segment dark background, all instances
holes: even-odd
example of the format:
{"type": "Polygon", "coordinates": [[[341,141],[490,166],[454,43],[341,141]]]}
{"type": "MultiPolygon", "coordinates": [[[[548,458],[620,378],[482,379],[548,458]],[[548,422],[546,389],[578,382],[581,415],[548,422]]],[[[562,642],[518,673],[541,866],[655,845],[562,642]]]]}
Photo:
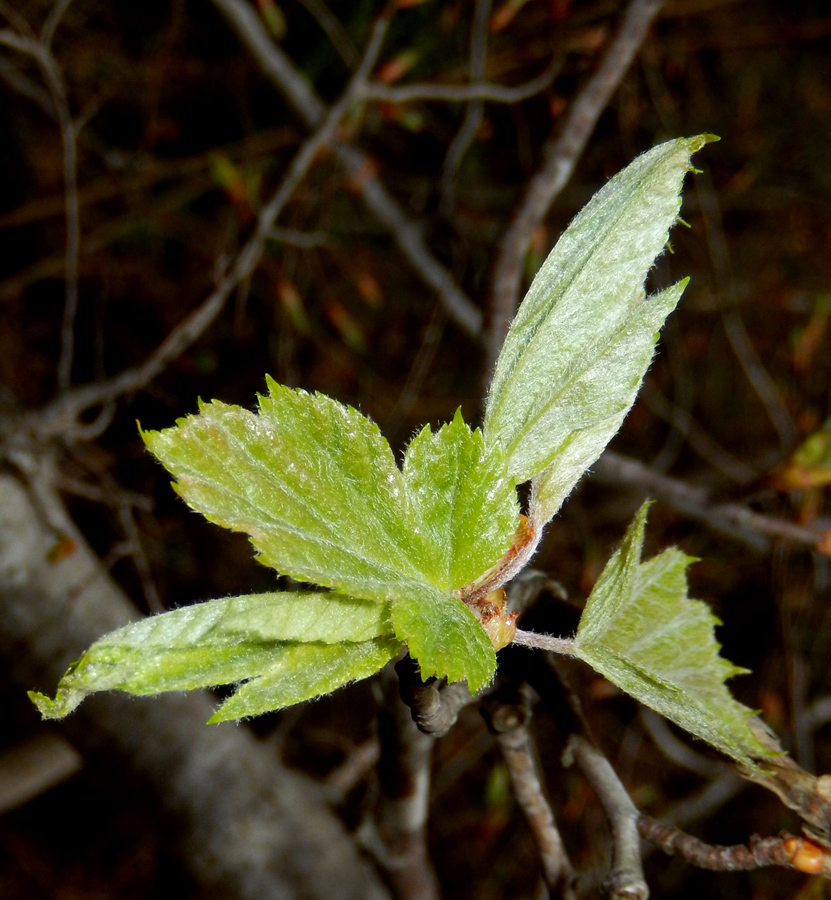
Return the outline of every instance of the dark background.
{"type": "MultiPolygon", "coordinates": [[[[776,480],[778,468],[831,411],[831,12],[822,1],[680,0],[668,3],[603,115],[569,182],[532,242],[527,267],[532,274],[567,223],[599,186],[640,152],[667,138],[710,131],[722,137],[695,158],[704,174],[688,178],[680,227],[652,276],[658,287],[689,274],[691,282],[667,328],[643,393],[612,447],[660,471],[784,520],[820,524],[828,506],[822,487],[787,491],[776,480]],[[761,401],[748,372],[774,390],[775,401],[761,401]],[[677,410],[695,421],[679,429],[677,410]]],[[[252,279],[235,292],[211,327],[146,388],[123,397],[106,432],[61,451],[67,504],[106,567],[144,612],[213,597],[269,589],[274,575],[254,562],[248,543],[189,514],[139,440],[135,424],[157,429],[194,410],[199,396],[252,406],[267,372],[280,382],[330,394],[373,417],[398,453],[421,423],[446,421],[460,405],[468,421],[481,413],[484,351],[443,310],[325,153],[297,189],[278,223],[312,238],[313,247],[271,241],[252,279]],[[118,499],[126,490],[146,498],[131,514],[141,545],[129,547],[118,499]],[[79,485],[95,485],[102,497],[79,496],[79,485]]],[[[141,362],[210,291],[217,262],[238,250],[307,131],[260,72],[211,4],[200,0],[74,0],[53,41],[73,114],[89,117],[79,140],[78,174],[82,238],[73,384],[94,381],[141,362]]],[[[512,105],[486,103],[482,124],[457,173],[455,206],[443,210],[438,186],[443,160],[465,112],[463,103],[366,104],[347,119],[341,137],[366,149],[391,193],[423,227],[427,243],[477,305],[485,309],[495,249],[550,136],[595,65],[625,6],[615,0],[530,0],[489,37],[487,78],[502,85],[526,82],[562,53],[561,73],[541,94],[512,105]]],[[[650,514],[649,550],[675,543],[701,560],[691,571],[691,593],[715,608],[726,657],[754,672],[731,683],[738,698],[765,715],[809,771],[831,771],[831,740],[820,719],[800,720],[829,690],[831,566],[823,555],[778,539],[753,547],[659,503],[650,514]]],[[[40,408],[54,397],[63,305],[64,191],[59,132],[53,118],[18,89],[9,68],[42,85],[32,63],[4,48],[0,104],[0,401],[9,408],[40,408]]],[[[98,765],[0,818],[0,898],[134,898],[199,896],[158,830],[153,802],[123,772],[98,765]]],[[[474,708],[437,747],[430,845],[446,898],[532,898],[538,881],[535,849],[507,785],[505,767],[474,708]]],[[[589,716],[637,806],[657,816],[700,791],[706,780],[665,759],[635,705],[584,670],[589,716]]],[[[639,503],[643,492],[584,480],[554,522],[533,564],[557,578],[579,606],[639,503]]],[[[369,685],[356,685],[329,698],[249,723],[286,762],[323,779],[373,736],[374,705],[369,685]]],[[[396,12],[377,68],[413,52],[402,81],[465,82],[472,2],[434,0],[396,12]]],[[[557,722],[543,707],[536,718],[540,755],[569,852],[578,866],[603,865],[606,826],[581,777],[560,768],[557,722]]],[[[654,897],[823,897],[823,883],[790,872],[714,875],[655,854],[646,867],[654,897]]],[[[285,49],[327,103],[339,97],[349,69],[303,3],[284,0],[285,49]]],[[[772,795],[750,787],[687,826],[708,841],[729,843],[800,826],[772,795]]],[[[25,697],[0,686],[6,747],[37,731],[40,723],[25,697]]],[[[361,52],[379,3],[330,2],[352,46],[361,52]]],[[[342,806],[348,827],[356,828],[376,789],[370,770],[342,806]]],[[[52,4],[23,0],[18,11],[37,30],[52,4]]]]}

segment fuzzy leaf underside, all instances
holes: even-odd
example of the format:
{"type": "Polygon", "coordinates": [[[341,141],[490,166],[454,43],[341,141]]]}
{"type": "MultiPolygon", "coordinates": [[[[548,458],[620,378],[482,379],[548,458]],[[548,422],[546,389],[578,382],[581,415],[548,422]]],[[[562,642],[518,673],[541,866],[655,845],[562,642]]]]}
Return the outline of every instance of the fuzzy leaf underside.
{"type": "Polygon", "coordinates": [[[452,422],[444,425],[434,434],[428,425],[412,440],[407,449],[403,469],[415,529],[425,537],[425,556],[420,563],[430,583],[445,590],[453,590],[470,582],[499,560],[512,544],[519,510],[514,483],[508,476],[499,446],[486,450],[480,430],[471,431],[458,410],[452,422]]]}
{"type": "Polygon", "coordinates": [[[322,395],[293,390],[269,380],[270,395],[260,397],[259,415],[218,401],[200,405],[200,414],[179,420],[175,427],[143,435],[148,447],[176,478],[175,489],[191,507],[216,524],[248,534],[262,563],[302,581],[338,589],[354,596],[383,601],[389,599],[396,586],[411,579],[421,580],[416,561],[421,554],[420,543],[408,527],[407,504],[404,480],[386,441],[372,422],[357,411],[322,395]]]}
{"type": "Polygon", "coordinates": [[[587,602],[575,640],[576,654],[624,691],[748,767],[754,768],[753,759],[763,759],[770,754],[754,735],[748,722],[755,713],[733,699],[725,684],[727,678],[745,671],[721,657],[713,628],[720,623],[705,603],[687,598],[686,568],[693,559],[673,547],[644,563],[640,562],[648,503],[642,507],[628,530],[621,546],[607,564],[587,602]]]}
{"type": "Polygon", "coordinates": [[[472,694],[491,683],[496,669],[496,657],[493,645],[479,622],[468,608],[459,600],[429,586],[421,586],[407,593],[403,593],[393,601],[391,612],[396,635],[408,644],[411,655],[418,660],[423,680],[432,676],[447,677],[451,681],[466,680],[472,694]]]}
{"type": "Polygon", "coordinates": [[[669,230],[678,217],[683,176],[691,169],[690,156],[712,138],[703,136],[667,142],[641,155],[603,187],[569,225],[538,272],[510,328],[498,360],[487,403],[484,430],[487,445],[498,443],[504,448],[510,474],[519,482],[542,475],[545,483],[536,490],[542,504],[534,513],[539,525],[545,523],[620,426],[652,358],[655,335],[680,296],[684,282],[654,297],[644,296],[645,277],[666,244],[669,230]]]}
{"type": "Polygon", "coordinates": [[[61,681],[54,701],[37,694],[36,704],[46,717],[59,718],[71,712],[88,694],[115,688],[138,696],[230,684],[257,677],[268,670],[293,642],[340,645],[365,644],[379,637],[388,641],[394,636],[387,607],[340,595],[308,592],[283,592],[212,600],[140,620],[102,637],[72,666],[61,681]]]}
{"type": "Polygon", "coordinates": [[[554,460],[544,471],[532,479],[532,514],[538,523],[545,523],[555,514],[587,468],[599,458],[611,438],[620,428],[633,403],[653,356],[658,332],[680,298],[687,283],[686,279],[660,293],[633,303],[617,333],[612,334],[604,355],[594,361],[580,379],[564,390],[555,407],[550,407],[544,418],[550,422],[548,433],[554,460]]]}
{"type": "Polygon", "coordinates": [[[378,638],[373,640],[356,643],[327,644],[323,643],[297,643],[284,645],[268,669],[259,676],[242,684],[208,721],[214,723],[257,715],[296,704],[331,692],[348,683],[366,678],[378,672],[402,647],[395,638],[378,638]]]}

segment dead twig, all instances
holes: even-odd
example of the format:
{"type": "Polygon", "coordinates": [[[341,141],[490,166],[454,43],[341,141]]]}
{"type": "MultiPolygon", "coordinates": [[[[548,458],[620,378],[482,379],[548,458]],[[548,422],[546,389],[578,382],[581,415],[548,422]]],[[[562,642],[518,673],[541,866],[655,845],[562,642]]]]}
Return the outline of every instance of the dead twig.
{"type": "Polygon", "coordinates": [[[523,261],[532,235],[568,180],[598,120],[633,60],[664,0],[632,0],[625,13],[620,29],[608,47],[599,68],[582,89],[568,111],[558,136],[550,140],[543,151],[542,164],[530,182],[507,230],[499,245],[493,272],[485,339],[486,353],[483,377],[489,383],[495,363],[519,301],[523,261]]]}

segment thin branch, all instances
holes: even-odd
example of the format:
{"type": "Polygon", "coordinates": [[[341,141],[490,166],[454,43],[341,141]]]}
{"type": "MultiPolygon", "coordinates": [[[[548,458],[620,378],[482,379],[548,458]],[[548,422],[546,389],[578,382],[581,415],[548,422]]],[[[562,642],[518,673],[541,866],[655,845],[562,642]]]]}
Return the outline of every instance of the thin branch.
{"type": "Polygon", "coordinates": [[[500,243],[493,274],[487,329],[484,378],[489,382],[497,357],[518,304],[524,258],[532,235],[567,182],[599,118],[632,62],[664,0],[632,0],[625,13],[620,29],[608,47],[598,70],[588,81],[572,104],[564,120],[559,136],[549,142],[543,152],[543,163],[527,186],[524,197],[509,227],[500,243]]]}
{"type": "Polygon", "coordinates": [[[339,20],[331,11],[323,0],[300,0],[301,3],[318,24],[327,36],[344,63],[351,71],[359,62],[359,55],[353,44],[349,35],[339,20]]]}
{"type": "Polygon", "coordinates": [[[722,534],[728,535],[761,552],[768,550],[770,539],[782,540],[816,549],[820,552],[827,552],[829,537],[825,529],[800,525],[772,516],[756,512],[738,503],[716,503],[709,490],[651,470],[640,462],[607,450],[595,466],[592,477],[602,483],[634,485],[693,519],[722,534]]]}
{"type": "Polygon", "coordinates": [[[74,329],[78,303],[78,260],[80,240],[79,208],[77,178],[77,142],[78,128],[72,118],[63,77],[49,46],[55,27],[71,0],[59,0],[46,23],[41,41],[17,35],[15,41],[7,30],[0,32],[0,42],[30,56],[37,64],[51,96],[61,136],[65,193],[65,219],[66,235],[65,258],[65,300],[61,326],[61,348],[57,370],[57,383],[59,391],[66,391],[70,385],[74,348],[74,329]]]}
{"type": "Polygon", "coordinates": [[[827,851],[814,842],[786,834],[775,837],[761,838],[757,836],[751,837],[748,845],[710,845],[674,826],[670,826],[643,814],[637,821],[638,832],[642,838],[656,845],[667,854],[676,856],[699,868],[720,871],[748,871],[771,866],[775,866],[818,874],[825,872],[827,851]]]}
{"type": "Polygon", "coordinates": [[[66,432],[81,412],[141,388],[146,385],[198,338],[216,317],[235,288],[251,276],[259,262],[266,242],[278,217],[321,150],[331,142],[342,119],[360,93],[361,87],[375,63],[389,20],[383,16],[376,23],[361,64],[341,97],[329,110],[317,129],[303,144],[293,159],[281,183],[267,204],[260,212],[256,228],[214,290],[201,305],[173,330],[150,357],[140,366],[126,370],[109,380],[97,382],[76,389],[58,398],[30,419],[30,427],[44,437],[66,432]]]}
{"type": "Polygon", "coordinates": [[[759,358],[745,327],[737,307],[730,258],[724,233],[721,212],[714,188],[706,170],[694,183],[703,217],[724,328],[730,344],[751,386],[759,398],[779,437],[782,449],[786,454],[793,448],[797,434],[792,418],[780,395],[776,385],[759,358]]]}
{"type": "Polygon", "coordinates": [[[544,791],[535,757],[532,738],[527,724],[531,714],[529,688],[516,690],[510,685],[507,690],[490,697],[482,711],[490,729],[496,737],[510,775],[515,795],[532,831],[539,850],[546,884],[551,891],[558,891],[564,896],[572,896],[571,887],[574,873],[544,791]]]}
{"type": "MultiPolygon", "coordinates": [[[[465,117],[446,153],[440,178],[440,203],[442,211],[447,215],[452,210],[455,200],[455,174],[482,121],[484,113],[484,103],[482,98],[470,100],[467,107],[465,117]]],[[[488,29],[491,7],[491,0],[476,0],[471,27],[470,52],[468,70],[470,79],[473,84],[484,83],[487,69],[487,47],[488,29]]]]}
{"type": "Polygon", "coordinates": [[[648,900],[649,890],[643,875],[638,828],[640,814],[605,756],[596,748],[582,737],[573,734],[568,743],[564,756],[565,765],[575,760],[584,773],[603,806],[612,831],[613,847],[612,871],[608,883],[610,900],[648,900]]]}
{"type": "Polygon", "coordinates": [[[56,28],[73,0],[57,0],[46,20],[41,31],[40,38],[40,42],[46,50],[50,49],[56,28]]]}
{"type": "MultiPolygon", "coordinates": [[[[473,337],[479,336],[482,326],[482,314],[459,287],[451,274],[427,247],[419,227],[398,204],[378,178],[375,164],[364,152],[345,144],[336,144],[333,153],[369,210],[390,234],[414,271],[439,297],[451,316],[463,330],[473,337]]],[[[326,112],[326,107],[291,60],[272,42],[252,7],[243,0],[210,0],[226,19],[266,76],[290,104],[297,115],[311,128],[317,127],[326,112]]]]}
{"type": "Polygon", "coordinates": [[[542,74],[522,84],[511,87],[481,81],[463,85],[432,84],[428,82],[396,86],[373,82],[367,86],[364,95],[366,99],[391,103],[403,103],[415,101],[438,101],[457,102],[486,101],[509,104],[516,103],[540,93],[553,82],[560,68],[560,59],[555,59],[542,74]]]}

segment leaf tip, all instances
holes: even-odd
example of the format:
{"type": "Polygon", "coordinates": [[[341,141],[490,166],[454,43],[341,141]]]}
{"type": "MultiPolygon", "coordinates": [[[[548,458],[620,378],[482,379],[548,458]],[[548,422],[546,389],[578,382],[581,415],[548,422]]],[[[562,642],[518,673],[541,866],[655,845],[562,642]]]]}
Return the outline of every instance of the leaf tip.
{"type": "Polygon", "coordinates": [[[79,704],[81,698],[75,699],[65,691],[59,689],[54,700],[46,695],[36,691],[29,691],[28,696],[44,719],[57,719],[65,717],[79,704]]]}

